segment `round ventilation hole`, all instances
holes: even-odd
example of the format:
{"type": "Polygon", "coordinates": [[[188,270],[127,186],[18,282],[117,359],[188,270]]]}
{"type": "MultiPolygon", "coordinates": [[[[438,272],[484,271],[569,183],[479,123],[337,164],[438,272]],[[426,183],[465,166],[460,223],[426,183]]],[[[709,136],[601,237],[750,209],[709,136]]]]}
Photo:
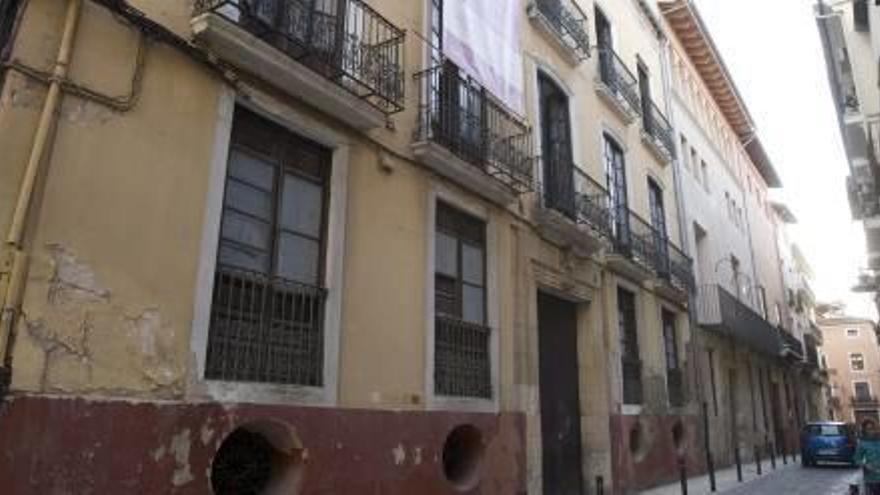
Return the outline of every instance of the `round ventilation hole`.
{"type": "Polygon", "coordinates": [[[480,473],[480,465],[484,452],[482,436],[478,429],[471,425],[463,425],[456,427],[448,436],[443,447],[442,458],[444,476],[457,491],[465,491],[473,489],[479,483],[480,473]]]}
{"type": "Polygon", "coordinates": [[[282,424],[274,422],[258,422],[239,427],[227,436],[221,444],[212,462],[211,469],[211,484],[214,495],[269,495],[279,493],[294,495],[299,494],[302,474],[302,446],[291,430],[282,424]]]}

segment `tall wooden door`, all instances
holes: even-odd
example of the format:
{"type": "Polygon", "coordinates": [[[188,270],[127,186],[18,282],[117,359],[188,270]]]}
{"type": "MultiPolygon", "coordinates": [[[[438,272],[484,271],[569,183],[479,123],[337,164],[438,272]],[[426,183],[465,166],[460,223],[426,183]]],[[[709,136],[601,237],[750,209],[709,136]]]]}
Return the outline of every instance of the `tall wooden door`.
{"type": "Polygon", "coordinates": [[[539,373],[541,416],[544,495],[578,495],[582,493],[581,458],[581,441],[577,341],[577,308],[575,304],[538,292],[539,373]]]}

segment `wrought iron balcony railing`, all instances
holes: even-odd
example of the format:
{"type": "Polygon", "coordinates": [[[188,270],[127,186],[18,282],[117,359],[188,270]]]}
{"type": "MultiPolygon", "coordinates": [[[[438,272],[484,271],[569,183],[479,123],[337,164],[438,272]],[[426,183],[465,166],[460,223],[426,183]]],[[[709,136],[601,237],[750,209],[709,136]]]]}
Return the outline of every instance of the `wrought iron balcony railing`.
{"type": "Polygon", "coordinates": [[[670,405],[674,407],[680,407],[684,405],[685,401],[685,395],[684,390],[685,386],[684,381],[684,373],[682,369],[679,368],[675,369],[667,369],[667,391],[670,405]]]}
{"type": "Polygon", "coordinates": [[[586,16],[577,4],[571,0],[536,0],[535,4],[539,13],[548,21],[563,44],[569,47],[582,60],[589,57],[589,37],[587,29],[587,20],[586,16]]]}
{"type": "Polygon", "coordinates": [[[517,117],[495,98],[490,92],[448,62],[418,73],[415,77],[420,89],[419,119],[415,141],[432,141],[442,146],[461,159],[503,183],[519,194],[533,189],[533,158],[531,129],[523,119],[517,117]]]}
{"type": "Polygon", "coordinates": [[[693,263],[690,257],[686,255],[678,247],[668,240],[658,239],[659,244],[657,262],[657,272],[659,278],[668,282],[674,287],[682,291],[689,291],[693,289],[695,284],[693,270],[693,263]]]}
{"type": "Polygon", "coordinates": [[[659,109],[654,102],[649,99],[643,102],[643,126],[645,131],[654,141],[659,146],[673,159],[675,156],[674,132],[671,125],[665,116],[659,109]]]}
{"type": "Polygon", "coordinates": [[[403,57],[405,33],[361,0],[195,0],[195,14],[213,13],[221,16],[260,38],[292,59],[304,64],[385,113],[394,113],[403,109],[404,93],[404,70],[403,57]]]}
{"type": "Polygon", "coordinates": [[[437,316],[435,320],[435,364],[434,373],[436,393],[445,396],[491,399],[492,394],[490,351],[490,342],[491,328],[445,316],[437,316]]]}
{"type": "Polygon", "coordinates": [[[643,388],[641,372],[642,372],[642,365],[641,360],[625,357],[622,360],[623,397],[623,403],[629,405],[637,405],[643,403],[643,388]]]}
{"type": "Polygon", "coordinates": [[[629,111],[633,112],[637,114],[641,114],[640,98],[638,90],[638,82],[636,78],[621,59],[611,48],[605,47],[599,47],[599,59],[601,80],[608,89],[621,99],[629,107],[629,111]]]}
{"type": "Polygon", "coordinates": [[[717,285],[707,285],[699,288],[697,302],[697,316],[699,324],[704,327],[719,332],[756,351],[772,357],[778,357],[782,351],[782,347],[777,328],[766,320],[753,309],[733,295],[724,288],[717,285]]]}
{"type": "Polygon", "coordinates": [[[658,245],[663,245],[663,239],[650,224],[625,206],[618,206],[613,209],[614,214],[612,223],[613,231],[613,241],[615,253],[622,255],[647,270],[652,272],[656,271],[659,250],[658,245]]]}
{"type": "Polygon", "coordinates": [[[782,328],[777,328],[778,333],[782,349],[782,352],[797,360],[803,360],[804,356],[804,350],[803,343],[796,337],[782,328]]]}
{"type": "Polygon", "coordinates": [[[855,408],[880,408],[880,401],[876,396],[868,395],[856,395],[851,397],[851,405],[855,408]]]}
{"type": "Polygon", "coordinates": [[[238,268],[219,266],[217,270],[212,306],[206,365],[206,378],[215,380],[292,384],[318,387],[323,385],[323,357],[324,341],[323,326],[326,289],[238,268]]]}
{"type": "Polygon", "coordinates": [[[612,216],[610,205],[610,198],[606,190],[577,166],[569,162],[550,158],[543,158],[545,184],[542,189],[545,207],[558,211],[573,221],[588,228],[604,238],[610,239],[612,230],[611,226],[612,216]]]}

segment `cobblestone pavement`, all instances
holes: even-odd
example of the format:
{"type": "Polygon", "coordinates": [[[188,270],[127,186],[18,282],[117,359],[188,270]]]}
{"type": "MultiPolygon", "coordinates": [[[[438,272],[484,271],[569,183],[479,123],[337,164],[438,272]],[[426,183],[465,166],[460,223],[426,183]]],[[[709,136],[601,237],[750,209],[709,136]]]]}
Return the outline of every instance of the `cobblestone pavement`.
{"type": "MultiPolygon", "coordinates": [[[[743,465],[743,483],[738,482],[735,469],[721,469],[716,474],[717,491],[713,494],[709,489],[709,482],[706,476],[692,477],[688,482],[688,495],[849,495],[849,485],[861,483],[861,474],[859,470],[845,467],[826,466],[815,468],[802,468],[798,462],[790,463],[786,465],[778,464],[775,470],[768,464],[763,465],[763,475],[759,476],[754,465],[743,465]]],[[[642,492],[642,495],[681,495],[681,488],[678,482],[642,492]]]]}

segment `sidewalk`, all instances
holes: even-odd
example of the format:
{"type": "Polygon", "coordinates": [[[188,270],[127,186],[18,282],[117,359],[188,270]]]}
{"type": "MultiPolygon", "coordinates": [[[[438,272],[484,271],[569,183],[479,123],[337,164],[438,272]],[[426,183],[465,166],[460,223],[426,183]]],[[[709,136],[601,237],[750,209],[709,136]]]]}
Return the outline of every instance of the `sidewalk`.
{"type": "MultiPolygon", "coordinates": [[[[716,487],[716,494],[745,485],[751,481],[759,479],[772,473],[777,473],[783,470],[800,469],[800,457],[788,458],[788,464],[783,464],[781,457],[776,459],[776,470],[773,469],[769,459],[762,459],[762,476],[758,476],[756,466],[754,462],[742,466],[743,482],[738,482],[736,466],[715,471],[716,487]]],[[[698,495],[711,494],[709,476],[703,475],[688,479],[688,495],[698,495]]],[[[641,495],[681,495],[682,491],[680,482],[661,486],[640,492],[641,495]]]]}

